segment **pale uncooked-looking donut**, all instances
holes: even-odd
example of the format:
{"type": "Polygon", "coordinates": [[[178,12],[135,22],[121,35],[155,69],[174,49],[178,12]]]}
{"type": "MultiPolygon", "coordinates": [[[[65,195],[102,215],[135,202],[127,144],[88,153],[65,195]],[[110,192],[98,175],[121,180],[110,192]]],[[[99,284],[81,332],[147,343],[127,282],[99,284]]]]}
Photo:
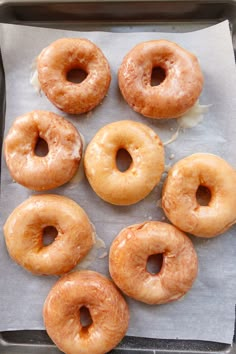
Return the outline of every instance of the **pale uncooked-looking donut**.
{"type": "Polygon", "coordinates": [[[30,197],[16,208],[8,218],[4,226],[4,232],[7,249],[12,259],[20,265],[34,274],[55,275],[59,275],[67,272],[77,265],[77,264],[88,252],[95,242],[94,231],[87,215],[79,205],[69,198],[57,195],[49,195],[35,195],[30,197]],[[43,233],[45,228],[50,226],[55,227],[58,233],[55,239],[50,245],[44,246],[43,241],[43,233]]]}
{"type": "Polygon", "coordinates": [[[177,162],[170,170],[163,188],[162,201],[162,206],[166,215],[174,225],[184,231],[200,237],[213,237],[226,231],[236,220],[235,205],[236,207],[236,194],[235,190],[236,180],[236,174],[234,169],[224,160],[216,155],[203,153],[198,153],[187,157],[177,162]],[[205,206],[199,205],[196,195],[199,186],[203,186],[208,188],[211,194],[210,202],[205,206]]]}
{"type": "Polygon", "coordinates": [[[93,271],[81,271],[79,272],[73,272],[62,277],[54,286],[48,295],[44,305],[43,313],[45,325],[47,332],[58,348],[67,354],[76,354],[80,353],[87,354],[103,354],[108,352],[118,344],[125,334],[128,327],[129,315],[128,307],[123,297],[112,282],[100,274],[93,271]],[[86,327],[82,326],[80,318],[80,311],[81,307],[85,307],[89,310],[92,320],[92,324],[86,327]]]}
{"type": "Polygon", "coordinates": [[[149,127],[141,123],[125,120],[112,123],[105,126],[99,130],[86,149],[84,161],[85,172],[89,182],[96,193],[104,200],[112,204],[121,205],[129,205],[138,202],[147,196],[159,181],[164,169],[164,151],[162,143],[157,134],[149,127]],[[126,171],[122,172],[118,169],[116,162],[116,157],[117,153],[120,149],[124,149],[128,151],[132,159],[132,163],[126,171]]]}
{"type": "Polygon", "coordinates": [[[19,117],[15,120],[6,137],[4,147],[6,163],[13,179],[17,182],[30,189],[40,191],[55,188],[69,181],[75,174],[79,166],[82,155],[82,141],[80,135],[74,126],[63,118],[51,112],[43,111],[33,111],[19,117]],[[37,156],[35,152],[35,148],[39,138],[45,140],[48,146],[48,152],[46,156],[37,156]]]}
{"type": "Polygon", "coordinates": [[[176,118],[181,116],[195,104],[202,90],[203,82],[203,76],[196,56],[172,42],[165,40],[150,40],[152,41],[143,42],[135,46],[124,58],[120,68],[118,76],[120,89],[124,98],[133,109],[145,116],[152,118],[176,118]],[[152,70],[157,67],[164,69],[165,73],[165,79],[157,86],[151,86],[152,70]]]}
{"type": "Polygon", "coordinates": [[[108,62],[101,50],[93,43],[87,39],[77,38],[61,38],[52,43],[41,52],[37,60],[37,67],[40,86],[48,98],[55,106],[64,111],[71,114],[80,114],[88,111],[92,109],[100,103],[104,97],[109,87],[111,78],[110,70],[108,62]],[[87,73],[87,77],[80,83],[75,83],[68,81],[67,74],[74,69],[82,69],[87,73]]]}
{"type": "Polygon", "coordinates": [[[137,300],[150,304],[158,304],[165,303],[176,300],[183,296],[191,287],[197,275],[198,267],[197,256],[191,241],[185,234],[173,226],[166,223],[155,221],[128,226],[120,232],[111,245],[109,257],[109,268],[111,276],[118,287],[127,295],[137,300]],[[147,265],[148,257],[155,254],[163,254],[163,263],[160,272],[156,274],[152,274],[147,271],[147,265]]]}

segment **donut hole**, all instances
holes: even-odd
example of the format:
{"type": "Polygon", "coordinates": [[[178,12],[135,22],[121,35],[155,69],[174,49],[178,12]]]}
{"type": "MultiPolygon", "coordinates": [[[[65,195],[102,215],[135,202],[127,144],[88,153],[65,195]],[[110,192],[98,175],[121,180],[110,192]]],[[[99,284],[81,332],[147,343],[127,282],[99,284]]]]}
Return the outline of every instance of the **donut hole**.
{"type": "Polygon", "coordinates": [[[146,271],[153,275],[154,275],[158,274],[161,270],[163,262],[163,254],[152,254],[154,255],[150,255],[147,260],[146,271]]]}
{"type": "Polygon", "coordinates": [[[132,158],[128,151],[122,148],[117,151],[116,158],[116,162],[117,168],[118,168],[120,172],[124,172],[128,170],[132,162],[132,158]]]}
{"type": "Polygon", "coordinates": [[[87,73],[85,70],[78,68],[74,69],[73,69],[69,71],[68,70],[67,77],[67,81],[74,83],[78,83],[76,84],[83,82],[86,78],[88,74],[87,73]]]}
{"type": "Polygon", "coordinates": [[[160,67],[155,67],[152,69],[151,80],[151,86],[157,86],[161,84],[165,79],[166,77],[166,73],[164,69],[160,67]]]}
{"type": "Polygon", "coordinates": [[[34,151],[35,155],[40,157],[44,157],[48,154],[49,150],[47,142],[43,139],[39,137],[38,137],[35,147],[34,151]]]}
{"type": "Polygon", "coordinates": [[[196,195],[197,203],[201,206],[208,206],[210,202],[211,198],[211,192],[209,188],[205,186],[201,185],[200,185],[197,190],[196,195]]]}
{"type": "Polygon", "coordinates": [[[85,329],[87,329],[93,322],[89,309],[85,306],[82,306],[80,309],[80,320],[81,326],[85,329]]]}
{"type": "Polygon", "coordinates": [[[43,229],[43,245],[46,246],[50,245],[54,241],[58,234],[58,232],[56,228],[52,226],[48,226],[43,229]]]}

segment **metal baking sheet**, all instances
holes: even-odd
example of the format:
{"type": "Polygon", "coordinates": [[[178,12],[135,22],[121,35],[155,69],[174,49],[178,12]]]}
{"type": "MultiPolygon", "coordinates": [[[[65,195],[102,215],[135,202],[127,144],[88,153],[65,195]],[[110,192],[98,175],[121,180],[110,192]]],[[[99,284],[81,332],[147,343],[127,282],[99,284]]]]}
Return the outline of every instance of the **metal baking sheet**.
{"type": "MultiPolygon", "coordinates": [[[[3,0],[0,4],[0,22],[11,23],[34,26],[83,30],[101,30],[118,32],[155,31],[183,32],[195,30],[206,27],[226,19],[230,21],[235,53],[236,49],[235,31],[236,25],[236,1],[230,1],[128,1],[68,2],[59,1],[23,2],[19,1],[12,3],[3,0]]],[[[130,337],[126,337],[112,353],[174,353],[178,354],[183,353],[236,353],[236,345],[231,346],[220,343],[198,341],[158,340],[130,337]]],[[[0,353],[4,354],[43,353],[57,353],[61,352],[52,344],[45,331],[14,331],[10,332],[1,332],[0,337],[0,353]]],[[[4,84],[4,72],[0,62],[0,86],[1,142],[3,134],[5,105],[4,84]]]]}

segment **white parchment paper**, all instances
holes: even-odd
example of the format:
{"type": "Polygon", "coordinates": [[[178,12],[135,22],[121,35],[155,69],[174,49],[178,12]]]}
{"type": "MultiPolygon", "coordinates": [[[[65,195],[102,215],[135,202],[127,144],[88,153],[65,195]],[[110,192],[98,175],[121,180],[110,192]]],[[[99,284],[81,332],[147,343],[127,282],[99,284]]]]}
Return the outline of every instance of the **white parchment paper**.
{"type": "MultiPolygon", "coordinates": [[[[208,152],[217,154],[224,158],[236,168],[236,73],[229,27],[227,21],[209,28],[187,34],[161,33],[131,33],[124,34],[96,32],[84,33],[1,24],[1,47],[6,77],[6,102],[7,106],[5,132],[7,132],[14,119],[21,114],[37,109],[49,110],[60,114],[70,120],[84,136],[87,144],[100,127],[113,121],[128,119],[142,122],[153,128],[163,141],[167,141],[177,129],[177,120],[163,121],[156,121],[141,116],[133,111],[125,102],[119,92],[117,81],[117,71],[125,54],[136,44],[142,41],[163,38],[175,41],[198,56],[205,78],[204,90],[200,98],[200,104],[212,104],[202,122],[192,129],[181,130],[178,139],[165,147],[166,157],[166,165],[170,165],[187,155],[198,152],[208,152]],[[62,37],[84,37],[92,40],[102,49],[110,63],[112,72],[112,82],[107,96],[102,104],[89,113],[81,116],[69,116],[58,111],[47,99],[44,95],[39,96],[29,82],[31,64],[40,51],[53,41],[62,37]]],[[[192,289],[182,300],[159,306],[150,306],[128,299],[131,315],[128,335],[157,338],[207,340],[228,343],[232,342],[234,326],[234,309],[236,298],[236,228],[232,227],[228,232],[221,236],[209,240],[192,237],[199,259],[199,275],[192,289]]],[[[10,259],[6,250],[2,231],[1,230],[0,247],[0,330],[35,329],[43,329],[42,308],[44,300],[57,277],[34,276],[18,266],[10,259]]],[[[113,239],[123,227],[146,220],[164,220],[163,210],[156,205],[161,193],[161,182],[146,199],[135,205],[123,207],[114,206],[102,201],[91,189],[85,177],[78,183],[79,178],[75,178],[64,186],[49,192],[66,195],[77,202],[85,209],[96,228],[98,236],[104,240],[108,250],[113,239]]],[[[1,227],[12,210],[34,192],[32,192],[12,181],[3,159],[1,182],[1,227]]],[[[105,251],[101,248],[84,266],[108,275],[108,257],[98,258],[105,251]]]]}

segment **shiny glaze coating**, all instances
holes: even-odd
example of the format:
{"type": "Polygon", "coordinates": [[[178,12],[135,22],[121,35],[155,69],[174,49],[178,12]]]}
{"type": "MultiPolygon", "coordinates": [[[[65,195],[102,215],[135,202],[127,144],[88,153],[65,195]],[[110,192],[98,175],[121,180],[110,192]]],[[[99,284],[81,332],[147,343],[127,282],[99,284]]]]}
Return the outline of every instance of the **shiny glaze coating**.
{"type": "Polygon", "coordinates": [[[156,221],[152,221],[130,226],[122,230],[112,243],[109,256],[109,268],[111,276],[118,287],[127,295],[139,301],[150,304],[161,304],[176,300],[183,296],[191,287],[197,275],[198,267],[197,256],[191,241],[185,234],[173,226],[166,223],[156,221]],[[146,268],[148,257],[155,254],[163,254],[163,262],[160,272],[156,274],[149,273],[146,268]]]}
{"type": "Polygon", "coordinates": [[[235,191],[236,179],[236,174],[233,168],[223,159],[215,155],[211,154],[198,153],[187,157],[177,162],[170,170],[163,188],[162,201],[162,206],[166,215],[174,225],[184,231],[200,237],[213,237],[226,231],[236,220],[236,215],[235,211],[236,203],[236,195],[235,191]],[[196,197],[197,190],[200,185],[208,188],[211,194],[211,198],[207,206],[203,206],[199,205],[196,197]]]}
{"type": "Polygon", "coordinates": [[[120,90],[124,98],[133,109],[145,116],[152,118],[176,118],[181,116],[195,104],[202,90],[203,82],[203,76],[197,59],[194,55],[180,47],[175,43],[165,40],[154,40],[143,42],[135,46],[124,58],[119,71],[118,77],[120,90]],[[152,69],[160,66],[165,72],[165,79],[157,86],[151,86],[152,69]]]}
{"type": "Polygon", "coordinates": [[[111,78],[110,69],[108,62],[102,52],[97,46],[87,39],[75,38],[61,38],[52,43],[41,52],[37,60],[38,77],[41,88],[52,103],[61,110],[71,114],[81,114],[89,111],[99,104],[104,97],[109,87],[111,78]],[[84,70],[87,74],[86,79],[80,83],[74,83],[67,80],[67,74],[74,69],[79,69],[84,70]]]}
{"type": "Polygon", "coordinates": [[[112,204],[121,205],[128,205],[133,204],[141,200],[147,196],[159,181],[164,169],[164,151],[162,143],[156,133],[150,128],[143,124],[126,120],[128,121],[120,121],[109,124],[99,130],[88,146],[85,155],[84,162],[85,172],[90,184],[96,193],[104,200],[112,204]],[[124,149],[128,151],[132,159],[131,165],[126,171],[122,172],[117,168],[116,159],[117,152],[121,149],[124,149]]]}
{"type": "Polygon", "coordinates": [[[26,187],[33,190],[41,191],[55,188],[69,181],[76,172],[79,166],[82,154],[82,141],[80,135],[74,126],[63,118],[51,112],[43,111],[33,111],[17,118],[10,129],[5,139],[4,149],[6,162],[11,175],[14,180],[26,187]],[[45,140],[48,145],[48,154],[42,157],[35,154],[35,148],[39,138],[45,140]]]}
{"type": "Polygon", "coordinates": [[[129,312],[128,307],[124,299],[113,283],[102,275],[93,271],[81,271],[79,272],[73,272],[62,277],[54,286],[48,295],[44,305],[43,315],[46,329],[48,334],[57,346],[61,350],[67,354],[100,354],[107,353],[119,343],[127,331],[129,318],[129,312]],[[80,314],[79,309],[84,306],[88,308],[92,319],[92,324],[87,327],[82,327],[80,320],[80,314]]]}
{"type": "Polygon", "coordinates": [[[61,196],[47,194],[49,195],[35,195],[30,197],[16,208],[8,218],[4,226],[4,232],[7,249],[12,259],[20,265],[34,274],[55,275],[59,275],[67,272],[77,265],[77,264],[89,251],[95,242],[94,232],[88,217],[82,208],[72,200],[61,196]],[[58,233],[55,239],[50,245],[44,246],[43,241],[43,231],[47,226],[52,226],[56,228],[58,233]]]}

